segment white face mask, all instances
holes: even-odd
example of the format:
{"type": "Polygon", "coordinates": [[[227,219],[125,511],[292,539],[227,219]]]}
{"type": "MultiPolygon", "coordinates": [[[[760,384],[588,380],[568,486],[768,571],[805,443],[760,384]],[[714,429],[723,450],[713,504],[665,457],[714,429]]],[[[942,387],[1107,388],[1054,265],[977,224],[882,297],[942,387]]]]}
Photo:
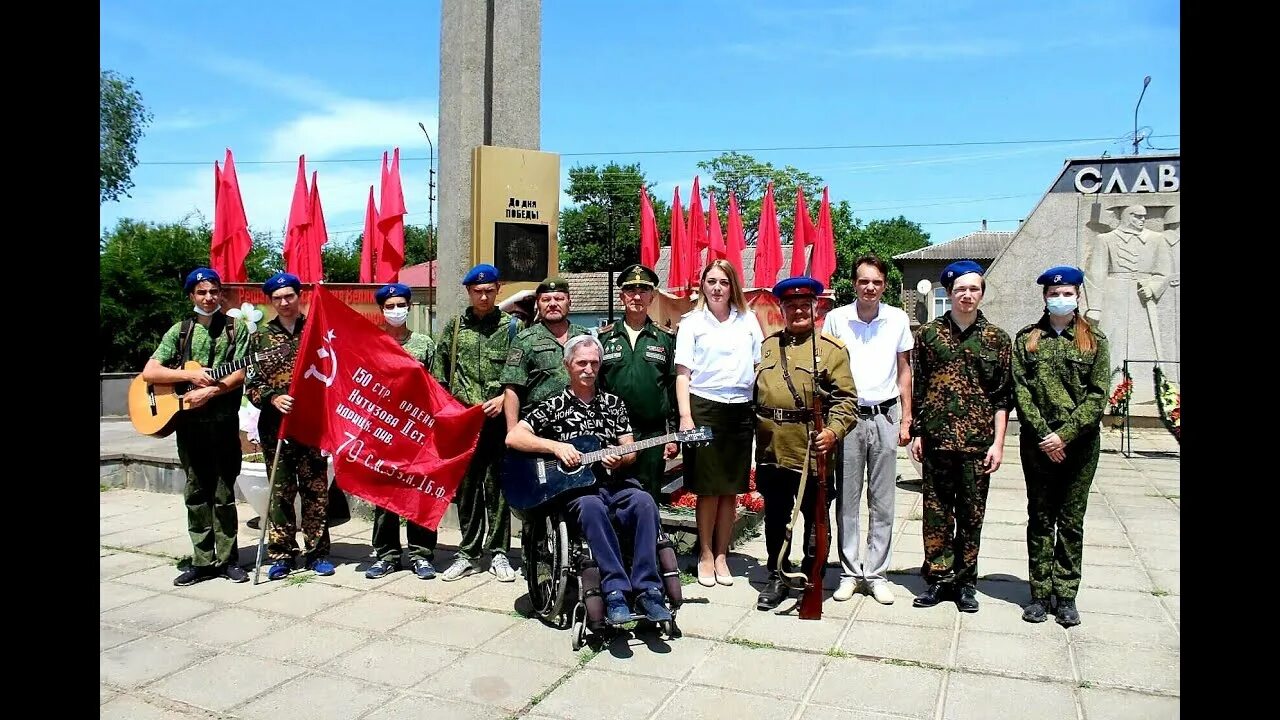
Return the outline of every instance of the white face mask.
{"type": "Polygon", "coordinates": [[[1057,296],[1046,299],[1046,304],[1047,310],[1052,314],[1060,317],[1072,314],[1077,308],[1077,300],[1073,297],[1066,297],[1057,296]]]}
{"type": "Polygon", "coordinates": [[[207,312],[201,309],[200,305],[196,305],[192,307],[196,314],[207,317],[217,313],[220,307],[211,312],[207,312]]]}
{"type": "Polygon", "coordinates": [[[392,308],[383,310],[384,317],[390,326],[397,327],[403,326],[406,323],[408,314],[408,308],[392,308]]]}

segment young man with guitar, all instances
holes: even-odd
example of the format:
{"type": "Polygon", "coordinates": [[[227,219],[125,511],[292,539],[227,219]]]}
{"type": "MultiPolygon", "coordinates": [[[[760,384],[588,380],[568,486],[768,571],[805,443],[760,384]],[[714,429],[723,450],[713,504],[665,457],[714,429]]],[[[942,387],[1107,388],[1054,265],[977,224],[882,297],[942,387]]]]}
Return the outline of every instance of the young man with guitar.
{"type": "Polygon", "coordinates": [[[183,286],[193,303],[194,315],[175,324],[167,331],[140,376],[145,384],[188,387],[182,394],[182,410],[174,418],[179,458],[187,478],[184,494],[189,532],[193,546],[192,564],[173,581],[175,586],[185,586],[221,575],[235,582],[247,582],[248,574],[238,566],[237,519],[234,490],[242,459],[239,438],[238,413],[245,373],[242,368],[224,377],[213,377],[204,370],[177,369],[190,360],[209,368],[244,358],[250,334],[242,323],[238,328],[221,310],[221,281],[217,272],[203,266],[190,272],[183,286]]]}
{"type": "MultiPolygon", "coordinates": [[[[633,595],[637,613],[654,622],[669,621],[672,617],[664,602],[663,583],[658,569],[657,548],[660,520],[657,504],[626,469],[636,461],[635,451],[623,453],[621,447],[617,454],[605,453],[598,466],[591,467],[595,482],[566,495],[565,508],[576,517],[599,568],[608,622],[616,626],[632,619],[626,596],[633,595]],[[614,522],[634,539],[631,572],[625,568],[614,522]]],[[[599,341],[589,333],[567,339],[562,360],[570,379],[568,388],[534,405],[507,434],[506,444],[511,450],[553,456],[565,468],[576,468],[586,457],[571,441],[585,435],[595,436],[603,446],[632,444],[633,436],[626,407],[619,397],[596,389],[603,349],[599,341]]],[[[540,479],[530,476],[524,482],[537,484],[540,479]]]]}
{"type": "MultiPolygon", "coordinates": [[[[756,602],[759,610],[772,610],[787,598],[794,581],[800,581],[803,574],[793,572],[786,555],[798,497],[805,523],[803,571],[820,599],[830,533],[826,515],[834,494],[832,471],[819,474],[819,457],[830,454],[857,422],[856,407],[857,393],[843,342],[826,335],[815,337],[816,298],[824,290],[821,282],[803,275],[778,282],[772,290],[780,304],[786,327],[766,338],[761,347],[761,361],[757,368],[753,402],[756,417],[756,484],[765,501],[765,526],[768,579],[756,602]],[[815,375],[818,395],[822,399],[823,417],[814,417],[815,375]],[[819,495],[826,500],[819,509],[819,495]]],[[[820,601],[814,606],[820,615],[820,601]]]]}

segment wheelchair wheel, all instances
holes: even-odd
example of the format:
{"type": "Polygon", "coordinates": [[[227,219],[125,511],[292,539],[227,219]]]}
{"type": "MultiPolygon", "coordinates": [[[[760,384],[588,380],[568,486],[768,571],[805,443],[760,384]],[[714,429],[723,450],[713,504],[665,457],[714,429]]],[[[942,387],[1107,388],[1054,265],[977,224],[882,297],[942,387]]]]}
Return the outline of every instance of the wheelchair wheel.
{"type": "Polygon", "coordinates": [[[566,523],[556,515],[544,515],[525,525],[521,539],[527,585],[531,604],[535,615],[539,618],[560,627],[566,627],[564,612],[566,586],[570,580],[568,558],[569,546],[568,529],[566,523]]]}
{"type": "Polygon", "coordinates": [[[573,613],[572,637],[571,639],[573,651],[578,652],[585,643],[586,635],[586,614],[585,607],[581,607],[575,606],[573,613]]]}

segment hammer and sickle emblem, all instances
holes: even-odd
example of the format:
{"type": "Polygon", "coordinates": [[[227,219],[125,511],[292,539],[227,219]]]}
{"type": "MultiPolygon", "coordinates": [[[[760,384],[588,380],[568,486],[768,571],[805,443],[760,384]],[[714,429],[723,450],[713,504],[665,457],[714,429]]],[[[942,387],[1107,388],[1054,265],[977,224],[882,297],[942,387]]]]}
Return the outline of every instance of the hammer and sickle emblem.
{"type": "Polygon", "coordinates": [[[323,347],[317,349],[317,356],[322,360],[329,359],[331,373],[326,375],[320,372],[314,363],[309,366],[304,375],[304,379],[314,377],[318,379],[328,387],[332,386],[338,371],[338,362],[335,350],[332,350],[332,341],[335,336],[332,330],[329,330],[324,337],[324,342],[330,349],[323,347]]]}

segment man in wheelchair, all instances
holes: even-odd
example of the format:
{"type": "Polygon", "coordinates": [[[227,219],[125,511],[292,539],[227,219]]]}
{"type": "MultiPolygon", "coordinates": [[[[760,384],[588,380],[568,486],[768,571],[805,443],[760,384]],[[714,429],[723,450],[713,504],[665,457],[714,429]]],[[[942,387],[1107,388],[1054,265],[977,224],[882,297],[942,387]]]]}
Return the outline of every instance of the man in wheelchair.
{"type": "MultiPolygon", "coordinates": [[[[556,500],[577,520],[600,571],[607,623],[617,626],[632,619],[627,597],[634,597],[635,612],[654,622],[671,621],[672,615],[665,603],[657,556],[660,515],[655,501],[625,469],[636,461],[636,452],[605,457],[591,468],[595,484],[570,492],[556,500]],[[629,574],[624,566],[622,549],[613,523],[632,536],[633,557],[629,574]]],[[[582,435],[596,435],[605,447],[629,444],[634,440],[626,407],[620,397],[595,389],[604,349],[594,335],[578,335],[565,342],[564,361],[571,381],[568,389],[530,408],[506,437],[507,447],[521,452],[554,455],[566,469],[580,466],[583,455],[569,440],[582,435]]]]}

